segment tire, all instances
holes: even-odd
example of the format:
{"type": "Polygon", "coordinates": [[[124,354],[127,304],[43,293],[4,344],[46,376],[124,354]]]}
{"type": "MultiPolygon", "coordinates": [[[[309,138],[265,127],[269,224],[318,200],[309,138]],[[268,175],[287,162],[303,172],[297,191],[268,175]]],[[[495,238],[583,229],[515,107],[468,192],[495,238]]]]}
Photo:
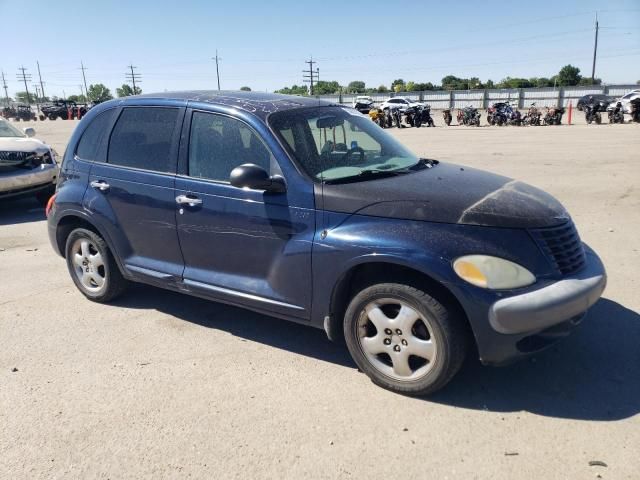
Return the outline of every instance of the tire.
{"type": "Polygon", "coordinates": [[[65,250],[66,263],[70,274],[73,281],[82,294],[90,300],[100,303],[106,303],[121,295],[126,289],[128,282],[122,275],[111,252],[106,243],[98,234],[83,228],[77,228],[70,233],[66,241],[65,250]],[[85,276],[85,272],[90,274],[85,276]]]}
{"type": "Polygon", "coordinates": [[[601,124],[602,120],[601,116],[598,112],[595,117],[596,124],[601,124]]]}
{"type": "Polygon", "coordinates": [[[347,346],[356,364],[376,384],[386,389],[407,395],[422,396],[430,394],[444,387],[460,369],[468,349],[468,336],[466,327],[453,308],[447,307],[423,291],[407,285],[391,283],[385,283],[367,287],[354,296],[346,310],[344,322],[344,335],[347,346]],[[417,354],[408,353],[413,348],[417,354]],[[375,327],[372,315],[379,328],[375,327]]]}

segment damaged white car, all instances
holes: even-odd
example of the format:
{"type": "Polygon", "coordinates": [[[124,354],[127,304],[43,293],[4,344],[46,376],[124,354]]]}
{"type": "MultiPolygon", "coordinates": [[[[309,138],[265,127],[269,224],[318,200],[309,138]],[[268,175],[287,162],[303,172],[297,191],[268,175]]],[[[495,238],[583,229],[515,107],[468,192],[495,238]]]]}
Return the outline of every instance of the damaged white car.
{"type": "Polygon", "coordinates": [[[6,121],[0,119],[0,200],[22,196],[34,195],[40,203],[45,204],[54,192],[56,183],[59,173],[59,166],[56,159],[56,152],[49,146],[41,141],[34,138],[35,130],[29,126],[22,132],[6,121]]]}

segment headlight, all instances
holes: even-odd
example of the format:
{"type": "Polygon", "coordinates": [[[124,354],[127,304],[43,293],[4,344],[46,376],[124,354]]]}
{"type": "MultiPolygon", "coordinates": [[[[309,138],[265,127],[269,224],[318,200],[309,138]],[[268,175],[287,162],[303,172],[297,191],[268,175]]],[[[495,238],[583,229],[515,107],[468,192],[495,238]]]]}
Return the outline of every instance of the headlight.
{"type": "Polygon", "coordinates": [[[533,274],[523,267],[513,262],[503,259],[491,256],[481,255],[468,255],[456,259],[453,263],[454,270],[459,277],[468,282],[478,287],[492,289],[509,289],[523,287],[533,284],[536,280],[533,274]]]}

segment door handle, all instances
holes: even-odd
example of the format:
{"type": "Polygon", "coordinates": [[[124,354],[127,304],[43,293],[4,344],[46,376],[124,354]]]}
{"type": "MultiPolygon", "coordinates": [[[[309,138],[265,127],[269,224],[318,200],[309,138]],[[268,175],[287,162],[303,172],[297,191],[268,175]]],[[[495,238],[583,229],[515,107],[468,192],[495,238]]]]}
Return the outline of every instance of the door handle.
{"type": "Polygon", "coordinates": [[[90,182],[90,186],[101,191],[107,191],[110,187],[110,185],[104,181],[100,180],[96,181],[92,181],[90,182]]]}
{"type": "Polygon", "coordinates": [[[197,205],[201,205],[203,203],[202,199],[196,197],[185,195],[180,195],[176,197],[176,203],[180,205],[186,204],[191,207],[193,207],[197,205]]]}

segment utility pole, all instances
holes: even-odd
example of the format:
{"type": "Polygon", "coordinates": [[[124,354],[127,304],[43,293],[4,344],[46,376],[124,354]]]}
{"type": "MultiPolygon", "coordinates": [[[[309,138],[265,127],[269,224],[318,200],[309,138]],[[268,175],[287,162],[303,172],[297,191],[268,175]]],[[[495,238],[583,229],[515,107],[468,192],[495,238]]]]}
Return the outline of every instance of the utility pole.
{"type": "Polygon", "coordinates": [[[127,80],[131,82],[133,87],[133,95],[137,95],[137,89],[136,82],[140,83],[141,81],[141,74],[138,73],[133,70],[138,68],[137,67],[132,65],[127,66],[130,68],[130,73],[126,73],[125,75],[127,79],[127,80]]]}
{"type": "Polygon", "coordinates": [[[17,77],[18,81],[23,81],[24,83],[26,93],[27,97],[27,102],[30,106],[31,104],[29,91],[28,90],[27,81],[31,82],[31,74],[29,74],[25,73],[27,69],[22,66],[18,69],[22,72],[18,73],[17,77]]]}
{"type": "Polygon", "coordinates": [[[216,64],[217,84],[218,90],[219,92],[221,90],[220,85],[219,66],[219,60],[221,60],[222,59],[218,57],[218,52],[216,48],[216,53],[215,57],[212,57],[213,61],[214,59],[216,64]]]}
{"type": "Polygon", "coordinates": [[[41,94],[43,98],[45,96],[42,78],[41,79],[41,74],[39,65],[39,61],[37,61],[37,67],[39,79],[41,94]]]}
{"type": "Polygon", "coordinates": [[[6,83],[4,72],[2,70],[2,82],[5,93],[6,106],[8,107],[10,103],[8,95],[8,87],[6,83]]]}
{"type": "Polygon", "coordinates": [[[86,67],[84,67],[82,60],[81,63],[81,67],[83,79],[85,94],[85,96],[88,102],[88,91],[87,86],[85,73],[86,67]]]}
{"type": "Polygon", "coordinates": [[[591,74],[592,85],[594,84],[595,80],[596,57],[597,54],[598,36],[599,27],[598,22],[597,13],[596,11],[595,30],[595,34],[594,51],[593,55],[592,76],[591,74]]]}
{"type": "Polygon", "coordinates": [[[40,111],[39,104],[39,100],[40,94],[39,87],[37,83],[32,84],[32,85],[34,88],[36,93],[35,96],[36,108],[38,112],[40,111]]]}
{"type": "Polygon", "coordinates": [[[312,58],[308,61],[304,62],[309,65],[309,70],[303,70],[303,82],[310,83],[310,95],[313,96],[314,77],[317,83],[317,79],[319,76],[319,68],[314,69],[313,67],[316,62],[312,58]]]}

